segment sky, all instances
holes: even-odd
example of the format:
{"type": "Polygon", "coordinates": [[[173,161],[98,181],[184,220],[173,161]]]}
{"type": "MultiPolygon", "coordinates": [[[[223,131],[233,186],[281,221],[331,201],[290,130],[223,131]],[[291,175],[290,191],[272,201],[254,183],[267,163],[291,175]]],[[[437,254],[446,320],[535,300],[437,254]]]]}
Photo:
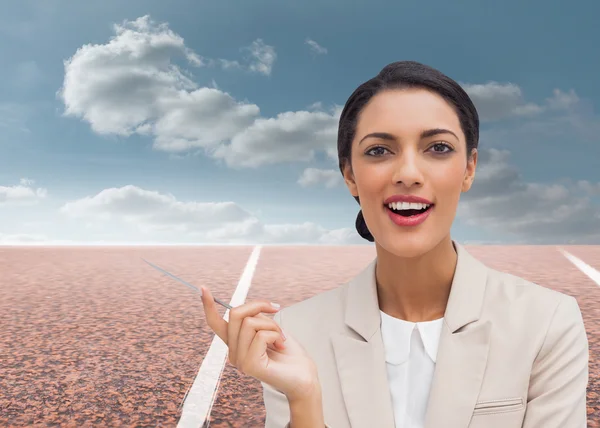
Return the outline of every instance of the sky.
{"type": "Polygon", "coordinates": [[[21,0],[1,2],[0,18],[0,244],[332,244],[370,244],[357,235],[354,224],[359,207],[344,184],[337,165],[336,137],[339,112],[352,91],[391,61],[414,60],[435,67],[461,84],[476,104],[481,120],[478,169],[472,190],[462,196],[451,236],[459,242],[490,244],[600,244],[600,107],[598,2],[582,0],[576,5],[555,1],[453,2],[305,0],[301,2],[264,1],[110,0],[95,2],[21,0]]]}

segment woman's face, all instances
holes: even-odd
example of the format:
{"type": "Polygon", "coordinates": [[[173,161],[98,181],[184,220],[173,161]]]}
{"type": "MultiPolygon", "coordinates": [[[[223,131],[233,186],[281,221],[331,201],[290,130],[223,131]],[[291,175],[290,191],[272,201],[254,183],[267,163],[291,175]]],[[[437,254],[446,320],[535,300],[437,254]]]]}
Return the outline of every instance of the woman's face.
{"type": "Polygon", "coordinates": [[[467,145],[457,115],[451,106],[438,94],[421,89],[383,91],[373,97],[360,114],[352,147],[352,156],[351,168],[346,167],[344,177],[352,195],[359,197],[363,215],[377,245],[400,257],[415,257],[430,251],[449,235],[461,193],[469,190],[474,176],[477,157],[476,150],[471,158],[467,159],[467,145]],[[410,197],[422,198],[432,205],[410,205],[410,197]],[[389,198],[401,201],[390,207],[389,198]]]}

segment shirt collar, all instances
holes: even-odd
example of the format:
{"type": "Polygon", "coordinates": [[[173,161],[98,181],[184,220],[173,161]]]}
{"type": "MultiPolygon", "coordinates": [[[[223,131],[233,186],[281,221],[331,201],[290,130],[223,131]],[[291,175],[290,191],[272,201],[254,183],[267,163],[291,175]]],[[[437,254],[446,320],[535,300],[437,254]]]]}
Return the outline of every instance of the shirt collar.
{"type": "Polygon", "coordinates": [[[401,364],[409,360],[412,331],[416,329],[423,343],[425,351],[434,363],[436,362],[439,340],[443,324],[443,318],[431,321],[417,323],[405,321],[391,316],[380,310],[381,316],[381,331],[385,349],[386,362],[393,364],[401,364]]]}

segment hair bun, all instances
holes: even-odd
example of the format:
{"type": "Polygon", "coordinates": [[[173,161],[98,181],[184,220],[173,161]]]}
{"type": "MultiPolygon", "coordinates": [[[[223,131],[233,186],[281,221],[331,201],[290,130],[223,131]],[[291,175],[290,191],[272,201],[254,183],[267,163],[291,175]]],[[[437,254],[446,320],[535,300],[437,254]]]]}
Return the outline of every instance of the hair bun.
{"type": "Polygon", "coordinates": [[[359,210],[356,220],[355,224],[356,228],[357,231],[362,238],[370,242],[374,242],[374,238],[368,228],[364,219],[363,215],[362,210],[359,210]]]}

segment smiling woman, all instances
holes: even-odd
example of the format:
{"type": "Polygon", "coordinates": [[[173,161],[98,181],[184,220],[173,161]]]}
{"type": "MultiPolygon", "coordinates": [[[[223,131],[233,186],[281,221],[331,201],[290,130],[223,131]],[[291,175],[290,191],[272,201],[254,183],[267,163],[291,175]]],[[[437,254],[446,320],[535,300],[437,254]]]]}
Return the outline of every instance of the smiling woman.
{"type": "MultiPolygon", "coordinates": [[[[410,195],[393,195],[385,200],[383,205],[385,206],[392,221],[401,226],[415,226],[421,224],[429,215],[434,206],[433,202],[427,199],[418,196],[410,195]]],[[[377,156],[381,157],[387,154],[393,154],[385,145],[397,146],[398,142],[392,134],[386,133],[375,132],[366,135],[359,143],[359,147],[364,140],[368,138],[378,140],[384,140],[387,144],[377,145],[369,149],[364,153],[368,156],[377,156]],[[377,154],[373,153],[374,150],[381,150],[385,152],[377,154]]],[[[435,155],[448,155],[454,151],[448,143],[441,141],[436,141],[427,149],[435,155]]],[[[442,134],[451,134],[457,141],[458,139],[455,133],[449,130],[437,128],[428,130],[422,131],[419,140],[423,141],[442,134]]],[[[365,224],[360,224],[358,230],[365,231],[364,238],[370,241],[374,240],[365,224]]],[[[352,172],[347,159],[345,164],[346,166],[346,171],[342,170],[343,173],[352,172]]],[[[364,223],[364,219],[361,215],[358,220],[364,223]]],[[[360,203],[358,195],[355,195],[356,200],[360,203]]],[[[349,182],[353,186],[352,177],[349,182]]],[[[475,157],[476,153],[472,155],[475,157]]]]}
{"type": "Polygon", "coordinates": [[[588,341],[578,302],[572,297],[485,266],[451,238],[450,232],[462,193],[469,191],[475,178],[480,121],[474,105],[460,85],[432,67],[409,61],[389,64],[378,75],[359,86],[349,98],[341,114],[338,135],[339,167],[349,191],[361,207],[356,222],[358,234],[375,244],[377,256],[361,273],[344,285],[281,310],[263,302],[251,302],[231,310],[229,324],[220,318],[208,290],[203,297],[209,324],[228,345],[232,365],[263,382],[267,427],[315,427],[506,428],[586,428],[586,390],[588,379],[588,341]],[[276,313],[272,320],[262,312],[276,313]]]}

